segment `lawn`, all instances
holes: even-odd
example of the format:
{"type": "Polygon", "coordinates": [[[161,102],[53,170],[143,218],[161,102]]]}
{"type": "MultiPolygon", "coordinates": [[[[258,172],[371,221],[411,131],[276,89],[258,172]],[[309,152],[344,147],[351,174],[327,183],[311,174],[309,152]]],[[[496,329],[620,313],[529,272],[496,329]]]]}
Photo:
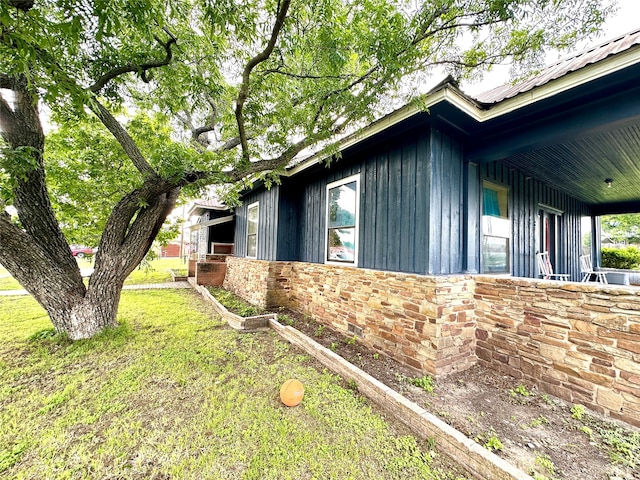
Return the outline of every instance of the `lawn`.
{"type": "MultiPolygon", "coordinates": [[[[172,281],[169,269],[186,269],[186,264],[179,258],[160,258],[149,262],[151,263],[139,267],[131,273],[125,282],[125,285],[138,284],[160,283],[172,281]]],[[[14,290],[23,288],[18,282],[11,277],[2,277],[9,274],[4,268],[0,267],[0,290],[14,290]]],[[[92,261],[86,258],[77,260],[79,267],[83,269],[87,269],[92,267],[92,261]]]]}
{"type": "Polygon", "coordinates": [[[255,334],[240,334],[223,325],[199,296],[189,290],[124,291],[119,314],[120,326],[94,339],[72,343],[54,334],[44,311],[29,297],[0,297],[0,478],[183,478],[240,479],[369,479],[454,478],[448,474],[432,472],[431,455],[425,445],[419,446],[414,438],[397,432],[341,379],[317,367],[314,361],[269,331],[255,334]],[[302,405],[291,409],[282,405],[278,397],[279,385],[293,376],[306,386],[302,405]]]}

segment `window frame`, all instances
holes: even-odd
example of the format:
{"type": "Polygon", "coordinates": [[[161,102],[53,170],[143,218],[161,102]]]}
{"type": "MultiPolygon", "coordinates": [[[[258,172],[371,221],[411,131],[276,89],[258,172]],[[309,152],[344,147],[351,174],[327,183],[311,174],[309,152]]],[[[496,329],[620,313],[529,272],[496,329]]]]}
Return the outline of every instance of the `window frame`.
{"type": "Polygon", "coordinates": [[[511,188],[507,185],[500,184],[487,180],[483,180],[482,185],[481,218],[480,247],[481,271],[483,274],[496,275],[510,275],[512,270],[512,260],[511,256],[513,230],[511,222],[511,188]],[[485,259],[485,239],[489,240],[493,239],[493,243],[498,239],[504,239],[506,248],[505,255],[506,269],[498,271],[488,271],[485,259]],[[506,198],[506,215],[486,215],[484,211],[485,205],[485,189],[490,189],[498,193],[498,203],[501,194],[504,194],[506,198]],[[486,221],[484,217],[491,217],[503,220],[508,223],[508,235],[503,235],[498,232],[489,232],[485,230],[486,221]]]}
{"type": "Polygon", "coordinates": [[[325,264],[358,267],[359,241],[360,207],[360,173],[358,173],[327,184],[325,192],[325,214],[324,237],[324,260],[325,264]],[[353,261],[340,261],[329,258],[329,231],[335,228],[329,228],[329,194],[331,190],[355,181],[355,221],[353,227],[343,227],[345,228],[354,228],[354,257],[353,261]]]}
{"type": "Polygon", "coordinates": [[[258,248],[259,218],[260,209],[259,206],[259,201],[257,201],[247,206],[246,229],[246,243],[245,254],[246,258],[250,258],[257,259],[258,248]],[[249,212],[254,208],[257,209],[257,214],[255,222],[256,226],[256,230],[254,234],[249,234],[249,225],[251,221],[249,212]],[[254,235],[255,239],[255,255],[249,255],[249,237],[254,235]]]}

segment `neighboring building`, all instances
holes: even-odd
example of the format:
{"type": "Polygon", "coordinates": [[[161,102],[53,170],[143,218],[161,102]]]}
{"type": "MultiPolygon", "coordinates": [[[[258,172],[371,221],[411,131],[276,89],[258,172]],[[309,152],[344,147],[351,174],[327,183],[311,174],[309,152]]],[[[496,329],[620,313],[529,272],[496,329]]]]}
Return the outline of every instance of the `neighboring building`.
{"type": "Polygon", "coordinates": [[[225,258],[234,253],[235,217],[229,208],[217,199],[198,200],[191,206],[188,212],[189,218],[196,218],[190,228],[190,248],[188,274],[197,285],[221,285],[225,277],[226,269],[225,258]]]}
{"type": "Polygon", "coordinates": [[[160,247],[160,257],[180,257],[180,243],[171,242],[166,245],[160,247]]]}
{"type": "Polygon", "coordinates": [[[245,192],[242,206],[236,209],[235,256],[227,258],[225,286],[257,305],[286,305],[302,311],[423,372],[441,376],[480,363],[536,384],[544,391],[640,425],[640,292],[627,287],[538,280],[536,252],[548,252],[555,273],[567,273],[574,282],[580,281],[580,255],[591,254],[597,269],[601,242],[597,227],[600,214],[640,212],[640,30],[546,67],[537,76],[512,86],[500,87],[474,98],[464,94],[450,77],[431,91],[420,106],[407,105],[340,142],[340,159],[326,167],[325,157],[313,156],[288,169],[278,185],[245,192]]]}
{"type": "Polygon", "coordinates": [[[204,261],[207,255],[222,254],[234,254],[235,216],[226,205],[216,199],[196,200],[188,211],[188,218],[197,217],[190,228],[190,258],[197,259],[204,261]]]}

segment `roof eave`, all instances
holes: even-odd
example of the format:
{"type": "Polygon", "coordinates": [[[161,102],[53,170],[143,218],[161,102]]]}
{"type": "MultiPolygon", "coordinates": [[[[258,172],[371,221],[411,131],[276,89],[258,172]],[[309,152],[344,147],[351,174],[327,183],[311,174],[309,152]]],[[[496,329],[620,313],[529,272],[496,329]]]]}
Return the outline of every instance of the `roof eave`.
{"type": "MultiPolygon", "coordinates": [[[[418,104],[409,104],[391,113],[341,140],[338,144],[338,149],[342,151],[363,141],[421,112],[428,111],[429,107],[445,101],[453,105],[479,123],[491,120],[597,79],[611,74],[638,63],[640,59],[640,44],[618,54],[607,57],[595,63],[589,64],[578,70],[572,71],[561,77],[550,81],[545,84],[499,102],[490,104],[480,102],[465,94],[452,83],[447,81],[442,82],[424,97],[424,101],[418,104]]],[[[284,176],[293,176],[321,162],[327,158],[325,153],[317,153],[304,160],[287,171],[284,176]]]]}
{"type": "Polygon", "coordinates": [[[188,216],[194,215],[195,210],[208,210],[225,211],[230,210],[228,207],[224,206],[211,206],[199,204],[195,203],[188,211],[188,216]]]}

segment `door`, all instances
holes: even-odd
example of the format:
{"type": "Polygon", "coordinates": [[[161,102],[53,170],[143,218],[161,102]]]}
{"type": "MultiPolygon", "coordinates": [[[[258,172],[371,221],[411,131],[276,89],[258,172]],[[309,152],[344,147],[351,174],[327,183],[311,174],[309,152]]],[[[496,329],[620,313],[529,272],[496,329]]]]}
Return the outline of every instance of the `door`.
{"type": "Polygon", "coordinates": [[[539,210],[538,221],[538,230],[536,250],[540,252],[549,252],[549,260],[552,266],[554,272],[557,272],[557,264],[560,258],[561,220],[562,212],[543,208],[539,210]]]}

